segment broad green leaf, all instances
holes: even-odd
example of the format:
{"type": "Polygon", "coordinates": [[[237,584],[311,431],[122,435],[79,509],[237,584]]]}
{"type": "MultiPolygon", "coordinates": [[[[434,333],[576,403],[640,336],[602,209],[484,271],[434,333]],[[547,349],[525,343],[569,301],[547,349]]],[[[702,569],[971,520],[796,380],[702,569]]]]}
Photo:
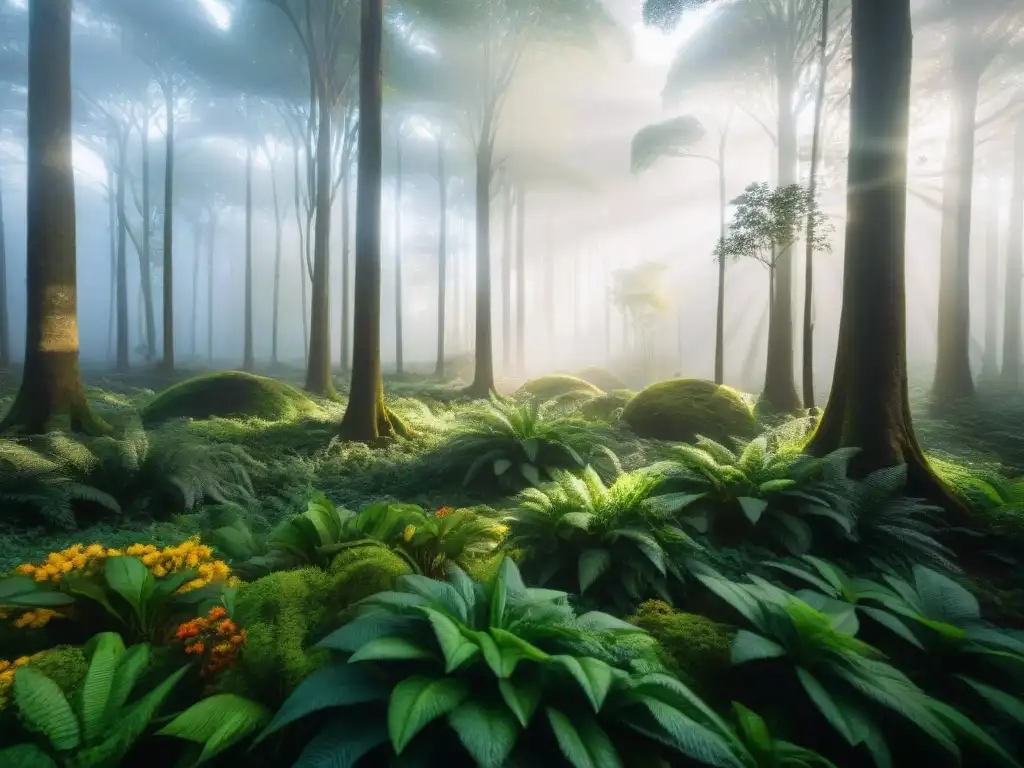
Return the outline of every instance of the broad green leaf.
{"type": "Polygon", "coordinates": [[[1021,763],[1007,752],[1002,746],[985,731],[956,709],[934,699],[930,699],[927,706],[953,731],[972,743],[981,751],[989,756],[999,765],[1009,768],[1021,768],[1021,763]]]}
{"type": "Polygon", "coordinates": [[[118,609],[112,605],[107,588],[90,578],[72,573],[63,579],[63,583],[70,593],[87,598],[97,603],[122,624],[128,623],[118,609]]]}
{"type": "Polygon", "coordinates": [[[433,659],[434,655],[430,651],[411,641],[402,637],[384,636],[370,641],[364,645],[349,658],[349,664],[367,660],[398,660],[433,659]]]}
{"type": "Polygon", "coordinates": [[[499,690],[505,702],[516,717],[523,728],[528,727],[543,694],[543,687],[541,682],[535,675],[527,674],[521,674],[513,678],[499,680],[499,690]]]}
{"type": "Polygon", "coordinates": [[[830,725],[852,746],[856,746],[860,741],[847,719],[846,713],[841,703],[835,699],[827,689],[808,671],[802,667],[797,667],[796,670],[800,683],[816,707],[830,725]]]}
{"type": "Polygon", "coordinates": [[[551,656],[527,641],[508,631],[497,628],[493,628],[490,633],[493,638],[500,649],[511,649],[516,651],[520,657],[534,661],[540,662],[547,661],[551,656]]]}
{"type": "Polygon", "coordinates": [[[769,639],[746,630],[739,630],[733,640],[731,652],[731,664],[737,665],[748,662],[786,656],[785,648],[769,639]]]}
{"type": "Polygon", "coordinates": [[[638,698],[676,749],[702,764],[726,768],[743,768],[743,765],[725,738],[736,738],[726,729],[724,735],[720,735],[694,720],[675,706],[653,696],[640,694],[638,698]]]}
{"type": "Polygon", "coordinates": [[[613,678],[612,666],[593,658],[584,657],[578,658],[566,655],[551,656],[552,662],[562,667],[574,678],[587,697],[595,713],[600,711],[608,694],[613,678]]]}
{"type": "Polygon", "coordinates": [[[502,476],[513,464],[513,462],[505,458],[494,460],[493,467],[493,471],[496,476],[502,476]]]}
{"type": "MultiPolygon", "coordinates": [[[[353,620],[345,624],[316,643],[314,648],[341,651],[354,652],[371,640],[398,633],[416,623],[415,617],[393,615],[374,610],[363,612],[353,620]]],[[[416,596],[409,596],[416,598],[416,605],[422,604],[423,599],[416,596]]],[[[379,593],[373,597],[379,597],[397,593],[379,593]]]]}
{"type": "Polygon", "coordinates": [[[352,665],[336,662],[321,668],[303,680],[287,699],[254,743],[258,743],[276,731],[310,714],[329,708],[354,705],[387,700],[389,688],[363,665],[352,665]]]}
{"type": "Polygon", "coordinates": [[[431,623],[434,633],[445,659],[445,673],[449,674],[480,652],[480,647],[465,638],[457,625],[446,616],[436,610],[425,607],[421,609],[431,623]]]}
{"type": "Polygon", "coordinates": [[[111,589],[123,597],[141,618],[143,612],[143,602],[152,588],[153,576],[139,558],[127,556],[107,558],[104,565],[105,578],[111,589]]]}
{"type": "Polygon", "coordinates": [[[522,475],[532,486],[536,487],[541,484],[541,478],[537,467],[530,463],[524,463],[519,465],[519,469],[522,475]]]}
{"type": "Polygon", "coordinates": [[[867,616],[884,627],[895,633],[908,642],[920,649],[924,651],[924,646],[909,627],[897,616],[887,611],[875,608],[865,607],[859,609],[867,616]]]}
{"type": "Polygon", "coordinates": [[[462,681],[450,678],[433,679],[422,676],[414,676],[400,682],[392,691],[388,707],[388,731],[395,753],[400,755],[418,733],[432,721],[451,712],[465,700],[469,693],[467,685],[462,681]]]}
{"type": "Polygon", "coordinates": [[[388,742],[387,730],[382,718],[373,713],[346,712],[334,716],[306,745],[293,768],[355,768],[362,758],[372,750],[388,742]]]}
{"type": "Polygon", "coordinates": [[[1003,690],[962,675],[956,676],[968,685],[986,701],[995,712],[1014,720],[1024,727],[1024,700],[1010,694],[1003,690]]]}
{"type": "Polygon", "coordinates": [[[580,554],[578,566],[578,574],[580,593],[584,593],[612,566],[612,555],[607,549],[589,549],[580,554]]]}
{"type": "Polygon", "coordinates": [[[125,652],[125,646],[120,636],[112,632],[106,632],[94,637],[94,648],[86,674],[79,693],[79,708],[83,739],[86,744],[93,744],[104,732],[108,724],[106,716],[111,692],[118,667],[125,652]]]}
{"type": "Polygon", "coordinates": [[[768,505],[767,500],[744,496],[737,499],[744,515],[753,524],[757,524],[768,505]]]}
{"type": "Polygon", "coordinates": [[[4,768],[58,768],[57,763],[37,746],[33,744],[21,744],[10,747],[0,749],[0,765],[4,768]]]}
{"type": "Polygon", "coordinates": [[[504,660],[501,651],[491,636],[485,632],[467,631],[467,636],[471,638],[479,647],[486,662],[496,677],[501,678],[507,677],[504,673],[504,660]]]}
{"type": "Polygon", "coordinates": [[[531,463],[536,462],[539,448],[539,442],[535,439],[531,438],[529,439],[521,440],[520,443],[528,459],[531,463]]]}
{"type": "Polygon", "coordinates": [[[461,742],[480,768],[503,768],[515,745],[519,732],[519,726],[514,715],[500,702],[493,701],[484,703],[470,700],[464,702],[448,714],[448,722],[457,734],[461,742]]]}
{"type": "Polygon", "coordinates": [[[108,727],[116,722],[135,685],[150,664],[151,650],[149,643],[141,643],[128,648],[121,658],[108,696],[106,710],[104,717],[108,727]]]}
{"type": "Polygon", "coordinates": [[[738,702],[733,701],[732,706],[737,718],[738,723],[745,737],[745,742],[755,747],[756,751],[767,753],[771,751],[773,739],[764,720],[758,715],[738,702]]]}
{"type": "Polygon", "coordinates": [[[559,710],[549,707],[546,711],[550,725],[563,755],[574,768],[622,768],[622,762],[611,741],[598,724],[588,717],[578,716],[571,720],[559,710]]]}
{"type": "Polygon", "coordinates": [[[59,591],[48,584],[44,586],[28,576],[14,575],[0,579],[0,605],[27,607],[47,607],[70,604],[75,601],[72,597],[59,591]]]}
{"type": "Polygon", "coordinates": [[[201,744],[203,749],[196,764],[205,762],[242,740],[267,723],[271,717],[270,711],[257,702],[232,694],[215,694],[194,704],[161,729],[157,734],[175,737],[201,744]]]}
{"type": "Polygon", "coordinates": [[[79,724],[71,707],[57,683],[29,666],[18,668],[14,676],[13,691],[13,700],[18,709],[20,717],[31,730],[42,734],[47,738],[56,751],[67,751],[77,748],[81,742],[79,724]]]}

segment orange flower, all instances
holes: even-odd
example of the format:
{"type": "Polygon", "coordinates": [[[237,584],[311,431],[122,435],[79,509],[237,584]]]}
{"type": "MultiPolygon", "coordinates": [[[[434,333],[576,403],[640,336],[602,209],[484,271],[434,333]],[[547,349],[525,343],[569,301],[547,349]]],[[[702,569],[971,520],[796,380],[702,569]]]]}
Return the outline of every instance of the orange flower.
{"type": "Polygon", "coordinates": [[[217,626],[217,631],[221,634],[230,636],[236,632],[237,628],[233,621],[226,619],[217,626]]]}
{"type": "Polygon", "coordinates": [[[207,616],[208,620],[212,621],[216,621],[223,618],[227,617],[227,612],[223,606],[216,606],[210,610],[207,616]]]}
{"type": "Polygon", "coordinates": [[[200,654],[204,653],[205,649],[203,642],[199,641],[185,647],[186,653],[195,654],[200,654]]]}
{"type": "Polygon", "coordinates": [[[436,518],[442,518],[450,514],[454,510],[449,506],[443,506],[436,510],[435,515],[436,518]]]}

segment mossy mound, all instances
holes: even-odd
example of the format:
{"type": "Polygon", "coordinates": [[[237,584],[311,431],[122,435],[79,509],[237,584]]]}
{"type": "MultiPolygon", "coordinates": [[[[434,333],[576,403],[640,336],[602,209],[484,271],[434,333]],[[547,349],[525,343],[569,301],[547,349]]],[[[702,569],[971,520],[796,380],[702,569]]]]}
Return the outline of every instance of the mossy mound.
{"type": "Polygon", "coordinates": [[[515,397],[531,397],[541,402],[557,399],[593,398],[604,394],[601,389],[582,379],[573,376],[558,374],[552,374],[530,380],[523,384],[515,393],[515,397]]]}
{"type": "Polygon", "coordinates": [[[731,438],[752,438],[756,431],[756,423],[750,407],[740,393],[728,387],[697,379],[674,379],[654,384],[642,390],[627,404],[621,418],[639,437],[691,443],[699,434],[728,445],[731,438]]]}
{"type": "Polygon", "coordinates": [[[576,378],[580,379],[606,392],[611,392],[615,390],[623,390],[628,388],[626,383],[619,377],[610,371],[604,368],[596,366],[592,366],[583,369],[576,373],[576,378]]]}
{"type": "Polygon", "coordinates": [[[163,391],[142,409],[141,415],[145,426],[155,425],[178,418],[205,419],[213,417],[255,417],[269,421],[287,420],[316,410],[316,404],[297,388],[274,379],[237,371],[225,371],[198,376],[181,382],[163,391]]]}
{"type": "Polygon", "coordinates": [[[334,588],[334,595],[341,605],[348,606],[360,600],[382,591],[392,590],[401,576],[413,573],[411,567],[401,556],[390,550],[380,546],[362,546],[344,550],[335,557],[331,564],[329,572],[334,588]]]}
{"type": "Polygon", "coordinates": [[[586,401],[580,406],[580,413],[587,418],[602,421],[612,421],[621,416],[622,411],[635,396],[635,392],[627,389],[618,389],[586,401]]]}
{"type": "Polygon", "coordinates": [[[728,626],[717,623],[700,615],[676,611],[665,602],[653,600],[641,604],[630,622],[650,633],[659,643],[663,662],[670,671],[694,683],[702,692],[707,693],[718,677],[730,667],[731,650],[733,630],[728,626]]]}

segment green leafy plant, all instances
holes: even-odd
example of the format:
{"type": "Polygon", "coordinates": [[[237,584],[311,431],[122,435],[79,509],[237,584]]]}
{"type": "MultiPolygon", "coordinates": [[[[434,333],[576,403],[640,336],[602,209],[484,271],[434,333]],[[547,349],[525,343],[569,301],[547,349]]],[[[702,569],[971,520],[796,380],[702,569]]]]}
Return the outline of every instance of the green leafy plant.
{"type": "Polygon", "coordinates": [[[178,764],[197,766],[214,758],[254,734],[268,723],[272,713],[259,703],[234,694],[220,693],[201,700],[190,707],[157,732],[157,735],[169,736],[191,742],[195,745],[187,759],[178,764]]]}
{"type": "Polygon", "coordinates": [[[744,765],[754,768],[836,768],[832,762],[812,750],[772,736],[764,719],[738,702],[733,702],[732,706],[737,722],[738,737],[746,751],[744,758],[744,765]]]}
{"type": "Polygon", "coordinates": [[[738,630],[733,642],[732,659],[734,665],[758,662],[776,665],[781,673],[793,676],[810,704],[849,747],[863,747],[880,768],[892,766],[892,757],[879,711],[886,711],[917,727],[938,748],[960,759],[959,739],[966,740],[1003,766],[1019,765],[991,736],[958,711],[927,694],[904,674],[885,661],[882,652],[855,637],[860,627],[854,606],[840,603],[823,605],[823,611],[754,575],[750,584],[739,584],[723,578],[708,569],[697,576],[709,589],[730,604],[753,628],[738,630]]]}
{"type": "Polygon", "coordinates": [[[458,415],[452,434],[441,446],[437,458],[443,472],[456,471],[463,473],[463,484],[468,485],[477,480],[496,481],[505,488],[518,488],[525,485],[538,486],[555,469],[581,470],[597,455],[613,470],[617,470],[617,459],[600,441],[612,438],[610,428],[588,420],[554,403],[524,402],[492,395],[489,403],[467,408],[458,415]]]}
{"type": "Polygon", "coordinates": [[[477,583],[455,568],[444,583],[418,576],[403,576],[398,591],[381,593],[362,602],[358,617],[319,643],[334,653],[334,660],[301,683],[260,736],[261,740],[314,713],[334,710],[295,764],[302,768],[328,758],[340,765],[353,765],[369,754],[442,764],[488,768],[511,765],[623,766],[625,754],[633,765],[658,765],[662,759],[686,757],[715,766],[743,766],[733,749],[731,728],[680,682],[664,674],[637,671],[614,660],[609,648],[615,636],[640,630],[603,613],[575,616],[565,593],[525,587],[512,560],[505,559],[491,584],[477,583]]]}
{"type": "Polygon", "coordinates": [[[555,471],[555,481],[541,488],[526,488],[517,499],[516,506],[504,519],[510,530],[505,546],[522,552],[521,567],[533,583],[571,590],[602,606],[613,606],[627,610],[645,598],[656,597],[672,602],[671,585],[682,583],[687,558],[701,548],[666,515],[645,505],[660,481],[656,476],[641,472],[623,474],[607,487],[595,471],[588,467],[579,478],[569,472],[555,471]]]}
{"type": "Polygon", "coordinates": [[[149,644],[138,644],[126,649],[121,637],[114,633],[100,633],[89,644],[89,666],[75,701],[69,701],[55,681],[28,666],[18,670],[13,683],[13,701],[21,721],[34,740],[0,750],[0,765],[20,765],[35,768],[96,768],[118,765],[145,731],[167,698],[189,668],[182,666],[153,688],[133,700],[132,693],[150,663],[151,651],[149,644]]]}
{"type": "Polygon", "coordinates": [[[813,536],[811,519],[827,520],[844,532],[852,534],[854,521],[848,510],[846,468],[857,449],[840,449],[822,458],[801,455],[799,443],[778,441],[769,433],[747,443],[737,452],[701,436],[696,446],[676,445],[671,448],[671,458],[653,465],[649,470],[665,479],[661,492],[649,503],[659,510],[680,515],[683,520],[700,532],[708,532],[717,537],[733,535],[745,522],[757,531],[766,531],[771,540],[780,542],[792,554],[802,554],[810,548],[813,536]]]}

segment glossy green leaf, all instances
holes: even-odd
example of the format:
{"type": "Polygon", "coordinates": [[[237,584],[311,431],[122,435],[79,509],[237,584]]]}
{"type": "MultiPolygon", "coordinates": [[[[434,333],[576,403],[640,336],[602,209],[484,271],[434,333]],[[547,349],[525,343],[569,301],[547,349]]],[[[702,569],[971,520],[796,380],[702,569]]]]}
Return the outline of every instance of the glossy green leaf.
{"type": "Polygon", "coordinates": [[[469,694],[467,685],[462,681],[450,678],[433,679],[422,676],[414,676],[400,682],[392,691],[388,707],[388,731],[395,754],[401,754],[417,734],[432,721],[449,713],[462,703],[469,694]]]}

